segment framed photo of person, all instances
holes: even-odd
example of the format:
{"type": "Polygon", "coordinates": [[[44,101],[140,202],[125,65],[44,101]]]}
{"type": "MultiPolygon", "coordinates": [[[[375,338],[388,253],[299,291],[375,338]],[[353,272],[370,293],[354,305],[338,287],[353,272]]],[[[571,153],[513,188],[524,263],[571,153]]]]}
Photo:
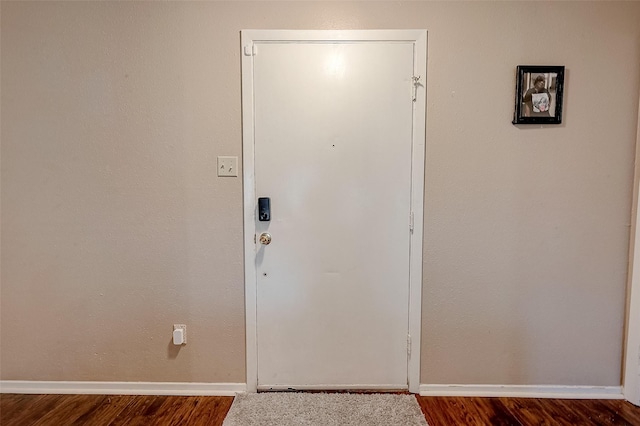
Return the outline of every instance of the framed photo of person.
{"type": "Polygon", "coordinates": [[[518,65],[517,70],[515,108],[513,124],[560,124],[562,120],[564,77],[564,66],[540,66],[518,65]]]}

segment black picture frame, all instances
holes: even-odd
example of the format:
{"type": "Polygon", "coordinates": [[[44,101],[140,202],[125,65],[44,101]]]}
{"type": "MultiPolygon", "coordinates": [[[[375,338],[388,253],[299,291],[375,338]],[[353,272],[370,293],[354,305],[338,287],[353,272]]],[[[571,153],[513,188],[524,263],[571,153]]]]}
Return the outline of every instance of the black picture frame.
{"type": "Polygon", "coordinates": [[[515,105],[513,124],[562,124],[564,80],[565,66],[517,65],[515,105]]]}

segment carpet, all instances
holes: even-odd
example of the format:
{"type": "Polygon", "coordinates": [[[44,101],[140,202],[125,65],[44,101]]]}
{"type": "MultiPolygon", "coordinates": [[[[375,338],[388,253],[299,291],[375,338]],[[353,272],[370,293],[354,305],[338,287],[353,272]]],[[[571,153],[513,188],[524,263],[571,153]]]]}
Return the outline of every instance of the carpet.
{"type": "Polygon", "coordinates": [[[414,395],[381,394],[318,393],[267,392],[237,395],[224,421],[222,426],[297,426],[301,425],[334,426],[428,426],[414,395]]]}

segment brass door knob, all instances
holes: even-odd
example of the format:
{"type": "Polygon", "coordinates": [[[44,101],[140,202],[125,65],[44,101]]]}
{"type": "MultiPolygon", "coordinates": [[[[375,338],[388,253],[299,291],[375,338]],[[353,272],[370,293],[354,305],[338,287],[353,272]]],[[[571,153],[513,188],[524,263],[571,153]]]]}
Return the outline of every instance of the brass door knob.
{"type": "Polygon", "coordinates": [[[264,245],[267,245],[271,243],[272,238],[270,234],[265,232],[260,235],[259,238],[260,243],[264,245]]]}

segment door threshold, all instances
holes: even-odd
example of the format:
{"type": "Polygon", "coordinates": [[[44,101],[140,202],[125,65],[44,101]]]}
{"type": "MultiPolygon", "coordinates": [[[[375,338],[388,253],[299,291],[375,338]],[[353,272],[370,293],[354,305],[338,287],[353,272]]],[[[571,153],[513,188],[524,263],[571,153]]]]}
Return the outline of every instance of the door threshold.
{"type": "Polygon", "coordinates": [[[408,387],[384,386],[386,387],[355,386],[351,387],[339,386],[332,386],[321,387],[315,386],[298,386],[294,387],[272,386],[262,386],[258,387],[257,392],[261,393],[274,392],[307,393],[347,393],[370,394],[382,393],[397,394],[410,394],[408,387]]]}

